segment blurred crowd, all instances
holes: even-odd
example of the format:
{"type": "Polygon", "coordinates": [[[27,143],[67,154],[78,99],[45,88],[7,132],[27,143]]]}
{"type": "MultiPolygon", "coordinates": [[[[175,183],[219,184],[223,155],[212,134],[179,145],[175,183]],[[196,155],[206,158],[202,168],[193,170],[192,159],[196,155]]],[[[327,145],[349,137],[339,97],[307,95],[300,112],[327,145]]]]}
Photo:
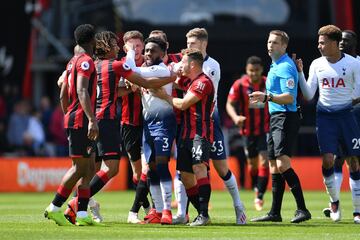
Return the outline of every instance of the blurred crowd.
{"type": "Polygon", "coordinates": [[[0,96],[0,155],[5,156],[68,156],[68,145],[66,133],[63,127],[63,114],[60,105],[54,105],[48,96],[43,96],[38,107],[33,106],[30,100],[19,98],[18,89],[9,85],[5,85],[0,96]]]}

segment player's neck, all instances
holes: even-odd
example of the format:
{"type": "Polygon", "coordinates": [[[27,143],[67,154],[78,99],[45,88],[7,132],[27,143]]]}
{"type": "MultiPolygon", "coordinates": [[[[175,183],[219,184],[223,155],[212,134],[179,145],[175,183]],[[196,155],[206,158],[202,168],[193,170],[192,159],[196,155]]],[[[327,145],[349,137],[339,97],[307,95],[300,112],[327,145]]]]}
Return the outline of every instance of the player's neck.
{"type": "Polygon", "coordinates": [[[329,56],[326,56],[327,61],[331,63],[335,63],[339,61],[342,57],[342,55],[341,51],[336,51],[338,52],[333,52],[335,53],[329,56]]]}
{"type": "Polygon", "coordinates": [[[203,73],[202,69],[196,69],[196,70],[194,69],[189,75],[188,77],[192,80],[195,80],[199,75],[203,73]]]}
{"type": "Polygon", "coordinates": [[[168,57],[167,52],[162,59],[165,64],[167,64],[168,60],[168,57]]]}

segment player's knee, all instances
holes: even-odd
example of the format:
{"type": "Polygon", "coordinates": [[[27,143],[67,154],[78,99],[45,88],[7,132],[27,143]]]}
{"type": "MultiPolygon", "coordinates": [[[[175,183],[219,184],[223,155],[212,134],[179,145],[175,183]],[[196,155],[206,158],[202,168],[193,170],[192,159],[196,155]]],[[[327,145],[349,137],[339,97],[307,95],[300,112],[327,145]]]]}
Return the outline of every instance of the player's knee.
{"type": "Polygon", "coordinates": [[[323,157],[322,166],[326,169],[332,168],[334,165],[334,155],[330,153],[326,154],[324,154],[323,157]]]}

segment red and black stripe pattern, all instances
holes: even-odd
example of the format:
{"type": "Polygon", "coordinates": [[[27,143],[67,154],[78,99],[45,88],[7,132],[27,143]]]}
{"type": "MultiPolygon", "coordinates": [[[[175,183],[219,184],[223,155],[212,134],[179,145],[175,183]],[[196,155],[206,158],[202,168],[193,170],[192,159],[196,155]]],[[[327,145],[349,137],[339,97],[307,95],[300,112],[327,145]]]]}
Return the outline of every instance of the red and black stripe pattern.
{"type": "Polygon", "coordinates": [[[86,126],[88,122],[88,120],[79,101],[76,87],[77,85],[77,78],[79,74],[89,80],[88,88],[88,92],[90,97],[91,102],[91,106],[95,111],[96,93],[96,86],[97,78],[94,63],[91,57],[84,53],[83,54],[77,55],[72,58],[67,65],[65,78],[64,83],[67,86],[69,102],[69,106],[65,115],[64,120],[64,128],[70,128],[77,129],[86,126]]]}
{"type": "Polygon", "coordinates": [[[121,77],[125,78],[131,74],[132,74],[132,70],[125,66],[125,68],[122,61],[117,61],[113,59],[97,60],[96,62],[97,76],[97,87],[96,110],[96,119],[115,119],[116,115],[116,109],[117,89],[118,83],[121,77]]]}
{"type": "Polygon", "coordinates": [[[214,87],[212,81],[202,72],[197,78],[190,82],[187,92],[190,92],[200,99],[199,101],[184,111],[184,118],[182,136],[183,139],[193,139],[197,135],[201,136],[211,142],[213,141],[213,122],[212,115],[214,107],[214,87]]]}
{"type": "MultiPolygon", "coordinates": [[[[142,108],[141,97],[140,92],[133,92],[121,97],[122,102],[121,103],[121,124],[125,124],[134,126],[138,126],[142,125],[142,108]]],[[[137,64],[138,67],[142,65],[142,62],[141,64],[137,64]]]]}
{"type": "Polygon", "coordinates": [[[246,75],[241,78],[235,81],[231,88],[228,98],[229,101],[236,101],[238,104],[238,110],[240,114],[246,117],[246,119],[243,126],[240,130],[240,134],[247,136],[257,136],[262,135],[269,132],[269,116],[268,105],[267,103],[263,104],[250,104],[248,95],[254,91],[258,91],[265,92],[266,90],[265,84],[266,78],[262,77],[261,81],[255,84],[251,82],[250,78],[246,75]]]}

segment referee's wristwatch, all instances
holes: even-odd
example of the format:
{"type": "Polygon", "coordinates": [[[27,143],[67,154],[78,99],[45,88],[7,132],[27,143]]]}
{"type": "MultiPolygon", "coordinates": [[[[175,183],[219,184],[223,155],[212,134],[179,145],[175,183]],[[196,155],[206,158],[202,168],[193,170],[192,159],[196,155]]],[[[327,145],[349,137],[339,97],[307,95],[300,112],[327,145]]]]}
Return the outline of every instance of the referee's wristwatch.
{"type": "Polygon", "coordinates": [[[265,94],[264,97],[263,103],[266,103],[268,101],[272,101],[273,100],[273,96],[270,92],[269,94],[265,94]]]}
{"type": "Polygon", "coordinates": [[[268,101],[272,102],[273,100],[273,94],[271,93],[269,93],[267,98],[267,102],[268,101]]]}

